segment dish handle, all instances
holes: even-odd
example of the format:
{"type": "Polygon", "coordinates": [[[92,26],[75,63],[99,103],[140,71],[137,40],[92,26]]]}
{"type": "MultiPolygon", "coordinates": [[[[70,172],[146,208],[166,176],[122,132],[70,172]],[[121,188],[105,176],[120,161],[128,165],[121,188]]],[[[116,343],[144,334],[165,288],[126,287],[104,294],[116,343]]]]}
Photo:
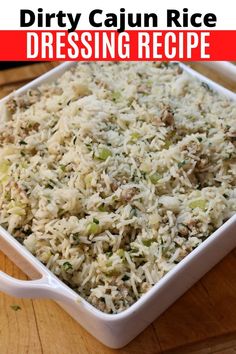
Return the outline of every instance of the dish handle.
{"type": "Polygon", "coordinates": [[[75,295],[65,286],[55,279],[49,275],[42,275],[41,279],[33,280],[22,280],[16,279],[1,271],[0,272],[0,291],[4,292],[10,295],[15,297],[26,298],[49,298],[58,301],[67,301],[76,300],[75,295]]]}

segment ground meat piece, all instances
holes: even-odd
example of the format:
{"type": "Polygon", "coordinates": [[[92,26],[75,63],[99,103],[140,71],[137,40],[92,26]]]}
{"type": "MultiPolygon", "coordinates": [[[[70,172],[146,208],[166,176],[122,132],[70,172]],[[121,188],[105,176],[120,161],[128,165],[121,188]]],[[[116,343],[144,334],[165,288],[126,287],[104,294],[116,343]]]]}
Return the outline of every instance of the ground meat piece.
{"type": "Polygon", "coordinates": [[[147,94],[150,90],[150,89],[147,85],[143,84],[142,84],[138,86],[137,89],[137,93],[143,94],[147,94]]]}
{"type": "Polygon", "coordinates": [[[57,95],[59,96],[63,94],[63,89],[59,87],[54,87],[52,91],[52,94],[57,95]]]}
{"type": "Polygon", "coordinates": [[[174,118],[174,114],[170,106],[166,106],[168,107],[164,108],[162,112],[161,111],[161,115],[160,118],[163,123],[165,123],[165,125],[169,126],[173,126],[175,123],[174,118]]]}
{"type": "Polygon", "coordinates": [[[41,93],[38,89],[31,89],[25,94],[17,98],[13,98],[9,100],[6,104],[6,106],[8,110],[11,114],[14,114],[16,112],[17,108],[20,108],[22,110],[24,110],[28,108],[32,105],[36,103],[40,99],[41,93]]]}
{"type": "Polygon", "coordinates": [[[91,94],[91,91],[87,85],[83,84],[76,84],[78,85],[74,85],[74,91],[76,98],[82,97],[80,98],[87,96],[91,94]]]}
{"type": "Polygon", "coordinates": [[[39,101],[39,100],[41,96],[41,91],[38,89],[32,89],[28,91],[28,104],[31,105],[39,101]]]}
{"type": "Polygon", "coordinates": [[[235,130],[231,129],[226,133],[226,137],[229,138],[227,139],[233,142],[236,141],[236,128],[235,130]]]}
{"type": "Polygon", "coordinates": [[[24,203],[28,203],[28,198],[26,193],[22,188],[17,182],[13,182],[13,181],[9,184],[11,192],[15,191],[18,194],[16,195],[20,195],[21,199],[24,203]]]}
{"type": "Polygon", "coordinates": [[[198,169],[202,169],[206,167],[209,162],[209,160],[208,156],[204,155],[203,155],[199,158],[201,159],[197,162],[196,166],[198,169]]]}
{"type": "Polygon", "coordinates": [[[152,120],[152,124],[158,127],[161,127],[159,126],[163,125],[163,123],[160,117],[156,116],[154,116],[153,118],[152,116],[151,122],[152,120]]]}
{"type": "Polygon", "coordinates": [[[93,296],[92,298],[91,296],[90,302],[91,300],[91,304],[98,308],[99,310],[104,312],[106,311],[106,307],[105,302],[100,299],[96,298],[98,297],[93,296]]]}
{"type": "Polygon", "coordinates": [[[12,114],[14,114],[16,112],[17,108],[17,103],[15,99],[11,99],[7,101],[6,106],[7,110],[12,114]]]}
{"type": "Polygon", "coordinates": [[[131,201],[135,194],[137,194],[137,190],[138,192],[137,188],[133,187],[133,188],[126,189],[121,192],[121,200],[127,202],[131,201]]]}
{"type": "Polygon", "coordinates": [[[178,65],[176,67],[176,73],[179,75],[183,73],[183,69],[178,65]]]}
{"type": "Polygon", "coordinates": [[[179,224],[178,227],[179,234],[183,237],[187,237],[189,235],[189,231],[187,227],[183,224],[179,224]]]}
{"type": "Polygon", "coordinates": [[[181,146],[181,150],[184,151],[188,152],[194,155],[198,153],[201,149],[201,144],[196,141],[189,141],[189,142],[184,144],[181,146]]]}
{"type": "Polygon", "coordinates": [[[110,186],[113,193],[114,192],[119,188],[119,183],[117,181],[113,181],[110,186]]]}
{"type": "Polygon", "coordinates": [[[11,144],[14,143],[15,140],[13,135],[8,133],[4,133],[4,131],[0,136],[0,144],[7,143],[11,144]]]}
{"type": "Polygon", "coordinates": [[[35,131],[37,132],[39,129],[40,125],[39,123],[35,123],[31,125],[26,128],[25,127],[25,131],[26,135],[27,135],[32,132],[35,131]]]}
{"type": "Polygon", "coordinates": [[[52,86],[54,87],[44,87],[42,90],[42,94],[47,98],[51,97],[53,95],[59,96],[63,94],[63,90],[62,88],[57,86],[52,86]]]}

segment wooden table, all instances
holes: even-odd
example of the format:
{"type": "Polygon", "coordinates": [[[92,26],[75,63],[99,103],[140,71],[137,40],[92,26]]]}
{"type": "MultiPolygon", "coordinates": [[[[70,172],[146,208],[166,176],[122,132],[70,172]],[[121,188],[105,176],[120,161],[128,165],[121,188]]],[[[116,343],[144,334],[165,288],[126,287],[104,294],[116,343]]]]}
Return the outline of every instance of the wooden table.
{"type": "MultiPolygon", "coordinates": [[[[108,349],[93,338],[86,331],[58,306],[54,302],[47,300],[28,300],[16,299],[1,293],[0,298],[0,354],[96,354],[109,354],[113,353],[128,354],[176,353],[180,354],[199,353],[203,354],[210,353],[221,353],[225,354],[236,353],[236,249],[204,277],[140,335],[126,347],[120,350],[108,349]],[[20,308],[17,312],[14,305],[18,305],[20,308]]],[[[40,64],[0,72],[0,97],[1,97],[58,64],[55,63],[40,64]]],[[[0,269],[17,278],[26,279],[25,275],[10,261],[0,252],[0,269]]],[[[213,78],[225,81],[215,74],[210,73],[213,78]]],[[[236,85],[227,83],[230,88],[236,90],[236,85]]],[[[199,68],[199,64],[193,64],[195,68],[199,68]]]]}

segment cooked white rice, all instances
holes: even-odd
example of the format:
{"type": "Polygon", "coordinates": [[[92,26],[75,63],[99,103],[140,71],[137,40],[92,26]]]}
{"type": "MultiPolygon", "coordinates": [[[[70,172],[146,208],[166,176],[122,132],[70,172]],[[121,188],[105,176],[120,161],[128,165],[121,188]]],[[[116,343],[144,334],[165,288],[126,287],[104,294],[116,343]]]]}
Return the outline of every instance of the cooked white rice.
{"type": "Polygon", "coordinates": [[[208,86],[183,73],[177,64],[139,63],[80,63],[54,83],[29,92],[24,96],[8,101],[0,125],[0,224],[7,229],[56,275],[102,312],[117,313],[127,308],[143,295],[161,278],[230,217],[236,211],[236,149],[236,104],[210,90],[208,86]]]}

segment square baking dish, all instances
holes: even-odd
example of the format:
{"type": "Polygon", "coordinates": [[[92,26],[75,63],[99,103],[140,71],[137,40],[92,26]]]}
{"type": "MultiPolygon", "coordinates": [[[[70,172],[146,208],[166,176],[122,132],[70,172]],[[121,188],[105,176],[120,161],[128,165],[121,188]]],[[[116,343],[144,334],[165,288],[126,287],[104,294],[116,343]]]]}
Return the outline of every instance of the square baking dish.
{"type": "MultiPolygon", "coordinates": [[[[17,280],[0,271],[0,290],[12,296],[30,298],[49,298],[54,300],[90,333],[107,346],[113,348],[120,348],[126,345],[163,312],[180,296],[236,246],[236,215],[234,215],[208,238],[170,271],[155,285],[135,303],[131,307],[119,314],[106,314],[98,310],[61,281],[12,236],[0,226],[0,249],[24,272],[30,277],[30,281],[17,280]]],[[[54,80],[75,64],[73,63],[64,63],[13,93],[0,101],[0,120],[1,118],[1,110],[4,109],[3,103],[11,97],[16,96],[40,85],[54,80]]],[[[179,65],[191,75],[206,83],[214,90],[236,101],[236,94],[224,88],[196,72],[183,64],[179,65]]]]}
{"type": "Polygon", "coordinates": [[[225,61],[217,61],[213,62],[203,62],[203,65],[211,70],[213,70],[219,74],[221,74],[223,73],[224,78],[228,79],[231,82],[236,82],[236,67],[235,63],[233,63],[225,61]]]}

